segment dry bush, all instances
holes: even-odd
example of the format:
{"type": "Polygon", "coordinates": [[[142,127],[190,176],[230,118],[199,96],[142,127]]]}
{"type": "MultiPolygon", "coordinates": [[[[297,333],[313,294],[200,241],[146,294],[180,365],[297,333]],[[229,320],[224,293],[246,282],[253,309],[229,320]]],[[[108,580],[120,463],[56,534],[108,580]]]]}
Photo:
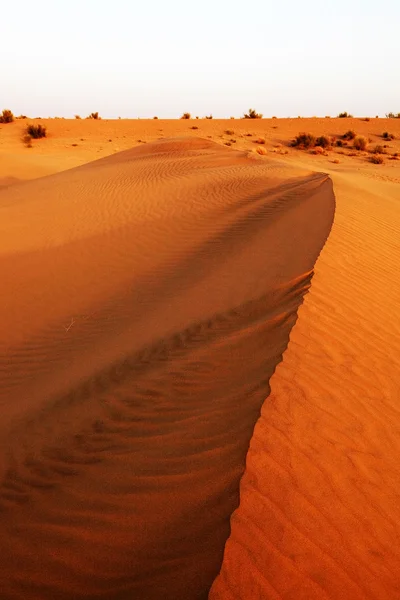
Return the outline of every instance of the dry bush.
{"type": "Polygon", "coordinates": [[[371,121],[370,120],[370,118],[368,117],[366,117],[362,119],[362,121],[367,122],[371,121]]]}
{"type": "Polygon", "coordinates": [[[158,116],[154,116],[153,119],[154,120],[158,120],[158,116]]]}
{"type": "Polygon", "coordinates": [[[234,130],[227,129],[224,133],[227,135],[234,135],[235,131],[234,133],[234,130]]]}
{"type": "Polygon", "coordinates": [[[22,141],[27,148],[32,148],[32,138],[29,134],[25,134],[22,138],[22,141]]]}
{"type": "Polygon", "coordinates": [[[260,119],[264,116],[260,113],[256,113],[255,109],[250,108],[248,112],[244,114],[244,118],[247,119],[260,119]]]}
{"type": "Polygon", "coordinates": [[[300,148],[301,149],[309,149],[316,146],[316,140],[315,136],[309,133],[301,133],[296,136],[296,138],[292,141],[291,146],[300,148]]]}
{"type": "Polygon", "coordinates": [[[200,128],[197,126],[192,126],[191,129],[193,130],[197,130],[200,128]]]}
{"type": "Polygon", "coordinates": [[[98,120],[100,119],[99,114],[98,112],[92,112],[87,118],[87,119],[91,119],[98,120]]]}
{"type": "Polygon", "coordinates": [[[212,114],[209,115],[204,118],[209,120],[213,119],[213,117],[212,114]]]}
{"type": "Polygon", "coordinates": [[[395,139],[395,136],[392,134],[386,131],[384,133],[383,131],[382,138],[385,140],[390,140],[388,141],[395,139]]]}
{"type": "Polygon", "coordinates": [[[350,114],[346,112],[341,112],[343,113],[339,113],[338,118],[353,118],[353,115],[350,114]]]}
{"type": "Polygon", "coordinates": [[[371,153],[374,154],[385,154],[386,152],[386,150],[384,146],[380,145],[376,145],[372,150],[371,148],[371,153]]]}
{"type": "Polygon", "coordinates": [[[81,118],[81,116],[77,114],[73,116],[76,118],[74,119],[80,120],[81,118]]]}
{"type": "Polygon", "coordinates": [[[225,143],[226,146],[231,146],[231,142],[228,141],[226,142],[225,143]]]}
{"type": "Polygon", "coordinates": [[[400,113],[396,113],[390,112],[385,115],[387,119],[388,118],[400,118],[400,113]]]}
{"type": "Polygon", "coordinates": [[[353,143],[353,147],[357,150],[362,151],[366,150],[367,144],[367,139],[363,136],[357,136],[356,138],[355,136],[353,143]]]}
{"type": "Polygon", "coordinates": [[[189,119],[191,118],[191,114],[187,112],[185,113],[183,113],[182,117],[181,115],[181,119],[189,119]]]}
{"type": "Polygon", "coordinates": [[[26,129],[26,134],[30,136],[33,139],[38,139],[46,137],[47,133],[46,131],[46,127],[40,124],[34,125],[36,124],[29,124],[26,129]]]}
{"type": "Polygon", "coordinates": [[[5,109],[2,112],[1,116],[0,114],[0,123],[12,123],[14,120],[14,116],[11,110],[5,109]]]}
{"type": "Polygon", "coordinates": [[[344,140],[352,140],[356,137],[356,133],[352,130],[348,130],[348,131],[340,137],[344,140]]]}
{"type": "Polygon", "coordinates": [[[322,135],[322,136],[317,137],[315,143],[317,147],[320,147],[326,149],[331,148],[332,142],[331,144],[331,139],[327,136],[322,135]]]}
{"type": "Polygon", "coordinates": [[[20,115],[15,118],[18,120],[22,120],[27,119],[27,116],[25,115],[20,115]]]}
{"type": "Polygon", "coordinates": [[[371,156],[369,159],[370,162],[374,164],[382,164],[384,161],[383,157],[378,154],[371,156]]]}

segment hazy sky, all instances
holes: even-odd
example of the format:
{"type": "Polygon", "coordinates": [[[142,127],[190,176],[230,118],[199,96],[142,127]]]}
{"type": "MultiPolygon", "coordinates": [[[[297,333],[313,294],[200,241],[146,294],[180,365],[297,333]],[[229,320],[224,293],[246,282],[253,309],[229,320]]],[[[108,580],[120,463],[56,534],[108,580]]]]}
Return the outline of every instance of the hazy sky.
{"type": "Polygon", "coordinates": [[[0,43],[0,108],[10,108],[16,114],[23,113],[33,117],[86,115],[94,110],[104,117],[145,117],[176,118],[186,111],[201,116],[211,113],[216,117],[241,116],[250,106],[267,116],[334,116],[340,111],[349,111],[358,116],[384,115],[388,111],[400,112],[400,0],[253,0],[246,2],[231,0],[112,0],[14,0],[7,11],[1,11],[0,43]]]}

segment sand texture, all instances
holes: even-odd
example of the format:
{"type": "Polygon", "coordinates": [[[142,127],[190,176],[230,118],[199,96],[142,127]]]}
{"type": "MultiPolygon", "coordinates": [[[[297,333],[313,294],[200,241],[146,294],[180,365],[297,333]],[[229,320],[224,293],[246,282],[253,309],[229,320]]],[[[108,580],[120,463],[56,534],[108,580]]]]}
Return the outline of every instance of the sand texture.
{"type": "Polygon", "coordinates": [[[173,139],[142,146],[57,174],[4,188],[0,194],[1,273],[4,292],[1,297],[1,396],[0,577],[3,599],[170,599],[205,598],[220,567],[231,515],[239,500],[239,485],[252,432],[269,389],[270,378],[285,349],[303,297],[310,285],[314,264],[330,230],[334,212],[334,196],[329,176],[274,163],[200,139],[173,139]]]}
{"type": "Polygon", "coordinates": [[[0,481],[0,600],[130,599],[207,599],[226,600],[400,600],[400,159],[400,119],[298,119],[246,120],[41,120],[49,134],[26,149],[21,142],[26,120],[0,126],[0,481]],[[355,151],[351,144],[315,154],[290,148],[290,140],[300,132],[339,137],[350,129],[369,140],[366,152],[355,151]],[[371,149],[383,144],[383,164],[371,164],[371,149]],[[385,130],[395,138],[383,141],[385,130]]]}

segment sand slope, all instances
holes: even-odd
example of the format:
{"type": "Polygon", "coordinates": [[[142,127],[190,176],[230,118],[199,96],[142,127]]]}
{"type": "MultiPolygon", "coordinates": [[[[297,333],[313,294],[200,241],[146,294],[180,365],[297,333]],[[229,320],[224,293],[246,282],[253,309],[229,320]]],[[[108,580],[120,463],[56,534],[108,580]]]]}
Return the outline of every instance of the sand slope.
{"type": "Polygon", "coordinates": [[[238,488],[251,435],[262,404],[269,391],[269,380],[285,349],[299,306],[310,284],[314,263],[329,233],[335,206],[329,177],[228,150],[207,140],[167,140],[127,151],[72,170],[0,190],[0,262],[3,290],[0,300],[0,405],[2,416],[0,427],[0,575],[2,600],[127,599],[204,599],[220,567],[231,514],[238,504],[238,488]]]}
{"type": "MultiPolygon", "coordinates": [[[[246,472],[241,484],[241,505],[232,518],[232,535],[226,547],[222,571],[210,595],[211,600],[231,599],[340,600],[396,600],[400,598],[400,292],[399,274],[400,254],[400,190],[386,172],[340,169],[331,173],[337,201],[334,227],[317,263],[311,291],[302,307],[287,350],[271,381],[272,392],[264,405],[248,454],[246,472]]],[[[311,163],[311,158],[301,154],[303,166],[311,163]]]]}

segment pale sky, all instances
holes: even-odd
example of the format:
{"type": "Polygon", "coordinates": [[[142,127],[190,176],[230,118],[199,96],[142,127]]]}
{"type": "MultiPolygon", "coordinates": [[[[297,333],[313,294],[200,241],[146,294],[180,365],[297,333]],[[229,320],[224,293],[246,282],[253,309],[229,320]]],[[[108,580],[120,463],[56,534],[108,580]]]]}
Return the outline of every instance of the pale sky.
{"type": "Polygon", "coordinates": [[[252,106],[267,117],[336,115],[346,110],[357,116],[382,116],[389,111],[400,112],[400,0],[254,0],[243,2],[231,0],[114,0],[14,0],[1,12],[0,35],[0,109],[9,108],[17,115],[21,113],[34,117],[86,115],[97,110],[103,118],[142,117],[177,118],[185,111],[201,116],[212,113],[214,118],[239,117],[252,106]]]}

